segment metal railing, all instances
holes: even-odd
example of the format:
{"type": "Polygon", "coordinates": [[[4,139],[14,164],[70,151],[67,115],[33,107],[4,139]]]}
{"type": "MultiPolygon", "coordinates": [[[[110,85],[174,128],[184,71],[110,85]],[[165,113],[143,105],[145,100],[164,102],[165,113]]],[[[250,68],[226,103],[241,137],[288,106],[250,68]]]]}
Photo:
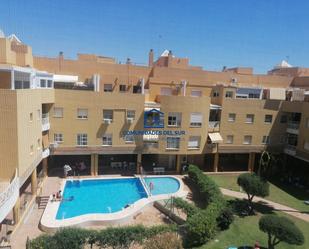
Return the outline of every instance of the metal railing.
{"type": "Polygon", "coordinates": [[[6,188],[5,190],[0,193],[0,220],[3,220],[13,207],[15,204],[18,198],[19,192],[19,179],[17,175],[17,170],[16,170],[14,178],[6,188]]]}
{"type": "Polygon", "coordinates": [[[293,151],[296,151],[296,146],[288,144],[286,145],[285,146],[285,150],[291,151],[295,152],[293,151]]]}
{"type": "Polygon", "coordinates": [[[220,126],[220,121],[209,121],[209,125],[208,123],[209,128],[219,128],[220,126]]]}
{"type": "Polygon", "coordinates": [[[49,114],[48,113],[44,113],[43,115],[42,113],[42,125],[45,125],[49,123],[49,114]]]}
{"type": "Polygon", "coordinates": [[[292,129],[298,130],[300,125],[300,122],[296,121],[289,121],[287,124],[287,128],[292,129]]]}

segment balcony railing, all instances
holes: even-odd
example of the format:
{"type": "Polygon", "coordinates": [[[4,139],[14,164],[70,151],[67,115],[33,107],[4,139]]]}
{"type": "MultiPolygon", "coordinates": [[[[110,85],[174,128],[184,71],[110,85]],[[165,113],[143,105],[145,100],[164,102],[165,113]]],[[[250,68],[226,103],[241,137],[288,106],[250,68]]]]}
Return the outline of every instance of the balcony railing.
{"type": "Polygon", "coordinates": [[[42,153],[42,158],[46,158],[50,155],[50,151],[48,147],[47,149],[43,150],[42,153]]]}
{"type": "Polygon", "coordinates": [[[14,179],[12,180],[0,194],[0,220],[2,221],[7,216],[14,206],[18,198],[19,194],[19,179],[17,176],[17,172],[16,170],[14,179]]]}
{"type": "Polygon", "coordinates": [[[220,121],[209,121],[208,125],[209,127],[210,128],[215,129],[219,129],[220,125],[220,121]]]}
{"type": "Polygon", "coordinates": [[[43,114],[42,115],[42,131],[45,131],[50,129],[49,116],[49,114],[47,113],[43,114]]]}
{"type": "Polygon", "coordinates": [[[299,128],[300,122],[296,121],[289,121],[287,124],[287,128],[290,129],[298,130],[299,128]]]}
{"type": "Polygon", "coordinates": [[[296,153],[296,146],[288,144],[286,146],[285,144],[284,152],[287,154],[294,156],[296,153]]]}

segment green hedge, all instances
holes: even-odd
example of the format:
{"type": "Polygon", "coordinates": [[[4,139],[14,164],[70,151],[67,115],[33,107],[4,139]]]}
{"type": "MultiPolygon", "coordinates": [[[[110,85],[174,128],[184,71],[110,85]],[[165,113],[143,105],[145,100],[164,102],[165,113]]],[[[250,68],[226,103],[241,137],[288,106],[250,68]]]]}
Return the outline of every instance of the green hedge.
{"type": "Polygon", "coordinates": [[[202,172],[197,166],[193,165],[189,165],[188,171],[188,175],[189,177],[196,185],[202,201],[204,202],[206,206],[210,203],[215,202],[224,202],[223,196],[219,188],[215,182],[209,177],[202,172]]]}
{"type": "Polygon", "coordinates": [[[53,235],[48,235],[44,234],[34,239],[27,243],[27,249],[82,249],[86,245],[91,245],[95,244],[102,248],[128,248],[133,243],[141,243],[145,240],[159,234],[176,231],[176,227],[163,225],[161,226],[145,227],[141,225],[135,225],[137,226],[115,227],[110,227],[99,231],[82,229],[80,228],[64,228],[60,229],[53,235]]]}
{"type": "Polygon", "coordinates": [[[196,186],[202,202],[203,202],[204,209],[200,209],[189,203],[183,200],[176,199],[175,202],[176,206],[183,209],[187,213],[186,230],[186,234],[184,240],[185,247],[190,248],[202,245],[214,237],[216,233],[220,229],[227,229],[234,219],[232,211],[227,205],[219,188],[215,182],[201,171],[197,166],[190,165],[188,169],[188,176],[196,186]]]}

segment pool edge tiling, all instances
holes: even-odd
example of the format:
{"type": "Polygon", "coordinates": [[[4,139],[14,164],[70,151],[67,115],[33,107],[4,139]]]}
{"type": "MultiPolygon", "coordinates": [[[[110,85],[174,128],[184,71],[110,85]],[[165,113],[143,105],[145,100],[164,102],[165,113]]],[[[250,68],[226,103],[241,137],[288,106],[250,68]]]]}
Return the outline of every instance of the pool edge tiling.
{"type": "MultiPolygon", "coordinates": [[[[140,199],[135,202],[127,208],[113,213],[90,213],[64,219],[56,219],[57,213],[60,206],[60,202],[51,202],[52,197],[50,197],[49,201],[43,213],[40,223],[40,228],[46,232],[50,232],[55,230],[61,227],[76,226],[108,225],[121,224],[125,223],[133,219],[133,216],[141,211],[145,207],[149,205],[158,200],[166,199],[171,196],[184,197],[188,194],[184,189],[182,180],[173,176],[169,176],[161,175],[159,176],[152,176],[149,178],[172,178],[178,181],[179,185],[179,188],[177,192],[169,194],[164,194],[152,195],[145,198],[140,199]]],[[[81,180],[120,179],[129,179],[133,177],[101,177],[99,178],[86,178],[81,180]]],[[[72,180],[73,179],[62,180],[62,182],[60,190],[64,191],[66,181],[72,180]]]]}

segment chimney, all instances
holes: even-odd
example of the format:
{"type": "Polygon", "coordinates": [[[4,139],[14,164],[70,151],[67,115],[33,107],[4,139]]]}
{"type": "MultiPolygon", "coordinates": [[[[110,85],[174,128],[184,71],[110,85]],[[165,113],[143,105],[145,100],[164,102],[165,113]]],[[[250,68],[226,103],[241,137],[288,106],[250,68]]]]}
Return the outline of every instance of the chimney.
{"type": "Polygon", "coordinates": [[[168,57],[167,65],[169,68],[172,64],[172,52],[173,51],[169,50],[168,57]]]}
{"type": "Polygon", "coordinates": [[[149,59],[148,66],[151,67],[153,66],[154,58],[154,54],[153,49],[150,49],[149,54],[149,59]]]}
{"type": "Polygon", "coordinates": [[[61,50],[59,53],[58,59],[59,71],[63,70],[62,69],[62,66],[64,58],[64,54],[61,50]]]}

